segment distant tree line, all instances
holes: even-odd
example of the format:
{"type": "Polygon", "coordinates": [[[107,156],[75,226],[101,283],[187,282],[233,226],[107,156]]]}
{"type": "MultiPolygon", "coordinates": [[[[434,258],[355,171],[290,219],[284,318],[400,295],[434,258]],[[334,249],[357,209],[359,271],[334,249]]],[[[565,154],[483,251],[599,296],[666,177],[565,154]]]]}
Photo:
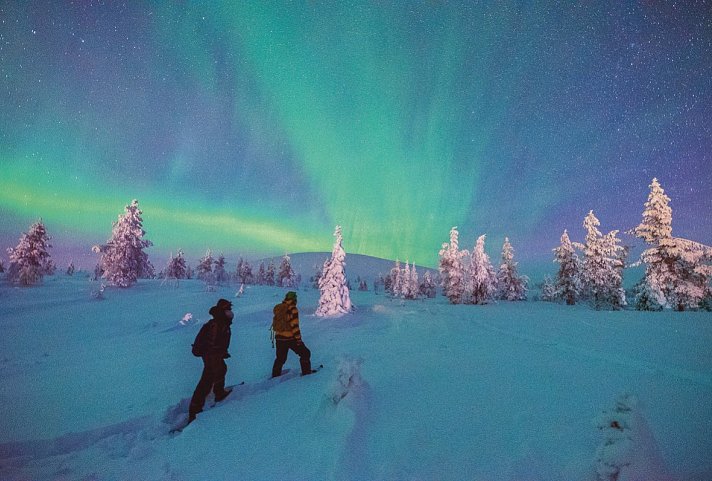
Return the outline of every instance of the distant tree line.
{"type": "MultiPolygon", "coordinates": [[[[584,219],[583,226],[586,233],[583,243],[572,242],[566,229],[562,234],[559,246],[553,249],[554,261],[559,267],[554,279],[547,277],[541,285],[540,299],[572,305],[582,301],[588,302],[596,309],[623,309],[631,303],[638,310],[674,309],[679,311],[702,308],[712,310],[712,248],[700,243],[672,236],[672,210],[669,205],[670,200],[657,180],[653,178],[641,223],[629,232],[645,242],[646,248],[633,266],[645,265],[645,275],[629,294],[623,288],[623,273],[630,249],[622,245],[616,229],[605,234],[599,230],[600,222],[592,210],[584,219]]],[[[259,285],[298,288],[302,277],[292,269],[290,257],[286,254],[277,268],[272,260],[260,262],[256,272],[248,261],[240,257],[233,272],[228,272],[226,260],[222,252],[216,259],[209,248],[193,270],[188,264],[181,249],[171,255],[165,268],[157,276],[145,250],[154,244],[145,238],[142,215],[137,200],[133,200],[113,224],[111,236],[105,244],[94,246],[92,250],[100,256],[93,276],[95,280],[104,279],[110,286],[131,287],[138,279],[158,277],[176,282],[194,277],[203,281],[209,290],[232,281],[242,285],[259,285]]],[[[421,279],[414,263],[406,262],[403,268],[398,260],[387,276],[379,275],[373,282],[374,293],[384,289],[391,297],[410,300],[435,297],[437,285],[452,304],[483,304],[498,300],[518,301],[527,299],[529,278],[519,274],[513,248],[507,237],[503,243],[499,268],[495,269],[484,249],[486,235],[478,236],[472,251],[460,250],[457,226],[450,229],[450,240],[440,248],[437,277],[426,271],[421,279]]],[[[45,275],[52,275],[56,269],[49,253],[51,237],[41,219],[22,234],[16,247],[7,249],[9,260],[7,267],[0,259],[0,271],[14,285],[28,286],[40,283],[45,275]]],[[[332,255],[310,280],[313,287],[318,288],[325,297],[317,311],[321,314],[351,311],[348,292],[352,289],[345,273],[345,254],[343,250],[341,229],[338,225],[335,232],[336,241],[332,255]]],[[[357,278],[358,290],[369,290],[365,279],[357,278]]],[[[70,276],[75,271],[71,261],[66,271],[70,276]]]]}

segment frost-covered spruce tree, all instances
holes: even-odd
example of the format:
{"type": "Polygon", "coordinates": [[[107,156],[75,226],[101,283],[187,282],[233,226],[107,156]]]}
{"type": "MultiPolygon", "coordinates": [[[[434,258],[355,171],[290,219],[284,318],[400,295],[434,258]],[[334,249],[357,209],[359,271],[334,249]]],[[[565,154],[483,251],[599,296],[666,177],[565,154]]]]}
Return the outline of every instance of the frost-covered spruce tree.
{"type": "Polygon", "coordinates": [[[408,266],[408,262],[406,262],[406,276],[405,274],[406,284],[405,282],[406,287],[403,291],[403,298],[412,300],[420,298],[419,282],[419,278],[416,267],[415,263],[413,263],[409,270],[408,266]]]}
{"type": "Polygon", "coordinates": [[[637,309],[648,309],[655,310],[659,307],[683,310],[697,307],[709,291],[709,280],[712,275],[712,249],[701,244],[672,236],[672,210],[669,206],[669,199],[655,177],[650,186],[650,191],[641,222],[633,231],[636,236],[644,240],[649,247],[641,254],[641,260],[646,266],[645,278],[637,288],[636,305],[637,309]]]}
{"type": "Polygon", "coordinates": [[[269,263],[268,264],[265,276],[265,285],[270,286],[274,286],[275,284],[275,267],[273,259],[270,259],[269,263]]]}
{"type": "Polygon", "coordinates": [[[198,263],[195,270],[197,279],[205,281],[211,280],[212,281],[214,277],[213,270],[214,259],[212,255],[212,251],[208,249],[205,255],[199,259],[198,263]]]}
{"type": "Polygon", "coordinates": [[[45,275],[53,275],[55,267],[48,250],[51,246],[49,242],[51,238],[48,234],[44,223],[40,220],[30,226],[28,232],[21,234],[17,247],[7,249],[9,260],[7,279],[12,283],[27,286],[33,285],[41,281],[45,275]]]}
{"type": "Polygon", "coordinates": [[[459,233],[456,226],[451,228],[450,233],[450,243],[442,243],[442,247],[439,253],[439,271],[442,279],[443,295],[447,297],[452,304],[459,304],[463,302],[463,295],[465,290],[464,277],[464,268],[462,260],[467,254],[467,251],[460,251],[458,244],[459,233]]]}
{"type": "MultiPolygon", "coordinates": [[[[247,285],[252,284],[256,282],[253,274],[251,264],[247,261],[240,257],[237,264],[235,274],[235,280],[239,283],[247,285]]],[[[265,276],[264,265],[262,264],[263,273],[263,277],[265,276]]]]}
{"type": "Polygon", "coordinates": [[[182,249],[178,249],[177,253],[175,257],[171,254],[171,256],[168,262],[165,272],[165,278],[178,280],[187,278],[187,267],[185,258],[182,249]]]}
{"type": "Polygon", "coordinates": [[[560,299],[566,302],[567,305],[574,305],[581,294],[580,263],[578,256],[566,230],[564,230],[560,242],[560,246],[553,249],[554,255],[554,262],[559,264],[556,281],[553,287],[553,298],[560,299]]]}
{"type": "Polygon", "coordinates": [[[434,298],[436,295],[436,285],[434,280],[430,271],[425,271],[425,272],[419,286],[419,295],[426,298],[434,298]]]}
{"type": "Polygon", "coordinates": [[[497,276],[488,256],[484,249],[485,235],[481,235],[477,240],[471,255],[470,262],[466,273],[465,296],[465,302],[471,304],[485,304],[493,298],[496,292],[497,286],[497,276]]]}
{"type": "Polygon", "coordinates": [[[526,300],[528,279],[526,276],[519,276],[517,269],[517,262],[514,261],[514,249],[506,236],[502,249],[500,269],[497,273],[497,298],[504,300],[513,301],[526,300]]]}
{"type": "Polygon", "coordinates": [[[414,262],[411,266],[407,260],[405,266],[401,271],[400,282],[400,293],[399,297],[412,300],[419,298],[419,289],[418,276],[414,262]]]}
{"type": "Polygon", "coordinates": [[[551,302],[557,299],[556,290],[555,286],[551,278],[547,274],[543,280],[540,286],[540,299],[543,301],[551,302]]]}
{"type": "Polygon", "coordinates": [[[255,283],[258,285],[265,285],[266,283],[266,271],[264,261],[261,261],[258,267],[257,278],[256,276],[255,283]]]}
{"type": "Polygon", "coordinates": [[[621,309],[625,304],[625,294],[622,288],[622,272],[625,256],[625,249],[619,245],[620,241],[617,237],[618,231],[612,231],[605,236],[596,228],[601,224],[591,210],[584,220],[583,225],[587,232],[585,243],[582,247],[584,257],[582,265],[581,278],[585,294],[591,302],[595,309],[621,309]]]}
{"type": "Polygon", "coordinates": [[[144,238],[146,233],[143,228],[142,212],[139,208],[138,202],[135,198],[131,203],[125,207],[125,213],[119,216],[117,221],[113,225],[112,238],[100,249],[103,253],[102,260],[103,276],[111,285],[124,288],[132,285],[140,278],[149,278],[154,276],[154,269],[144,250],[154,244],[150,241],[144,238]]]}
{"type": "Polygon", "coordinates": [[[394,266],[391,270],[389,275],[390,281],[388,291],[393,297],[400,297],[402,293],[403,277],[403,270],[401,266],[400,261],[397,259],[394,266]]]}
{"type": "Polygon", "coordinates": [[[333,248],[331,258],[324,262],[322,277],[319,282],[320,295],[319,304],[315,312],[316,316],[327,316],[343,314],[351,312],[353,308],[351,301],[345,273],[345,260],[346,254],[342,246],[343,239],[341,228],[337,224],[334,235],[336,239],[333,248]]]}
{"type": "Polygon", "coordinates": [[[291,260],[289,256],[285,254],[282,259],[279,269],[277,277],[277,282],[278,286],[288,288],[295,288],[297,285],[297,277],[291,265],[291,260]]]}
{"type": "Polygon", "coordinates": [[[66,274],[69,276],[73,276],[73,275],[75,271],[75,267],[72,260],[71,262],[71,259],[67,267],[66,274]]]}
{"type": "Polygon", "coordinates": [[[215,276],[215,279],[218,284],[229,283],[230,277],[226,269],[226,260],[222,252],[214,263],[214,267],[213,272],[215,276]]]}

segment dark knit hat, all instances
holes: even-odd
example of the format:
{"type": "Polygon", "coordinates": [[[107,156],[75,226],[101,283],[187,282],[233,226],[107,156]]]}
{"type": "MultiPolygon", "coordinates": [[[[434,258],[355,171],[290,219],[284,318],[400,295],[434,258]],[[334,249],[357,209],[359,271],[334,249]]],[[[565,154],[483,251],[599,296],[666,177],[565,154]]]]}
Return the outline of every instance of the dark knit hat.
{"type": "Polygon", "coordinates": [[[220,298],[222,299],[219,299],[216,305],[217,308],[225,310],[230,310],[232,307],[232,303],[228,300],[224,299],[220,298]]]}
{"type": "Polygon", "coordinates": [[[297,293],[293,291],[288,291],[285,296],[285,300],[289,300],[289,299],[297,301],[297,293]]]}

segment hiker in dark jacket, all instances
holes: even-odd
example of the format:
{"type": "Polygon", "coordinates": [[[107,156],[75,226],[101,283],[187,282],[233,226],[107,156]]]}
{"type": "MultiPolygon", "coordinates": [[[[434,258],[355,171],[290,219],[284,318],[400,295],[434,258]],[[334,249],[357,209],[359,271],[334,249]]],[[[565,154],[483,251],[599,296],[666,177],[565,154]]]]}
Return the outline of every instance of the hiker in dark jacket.
{"type": "Polygon", "coordinates": [[[231,327],[233,316],[232,303],[225,299],[220,299],[215,306],[211,307],[209,313],[214,317],[206,323],[206,333],[204,354],[201,356],[204,364],[201,377],[196,387],[190,403],[188,422],[192,422],[198,413],[202,412],[205,400],[212,389],[216,402],[222,401],[230,394],[231,390],[225,390],[225,378],[227,370],[227,366],[224,359],[231,357],[228,352],[231,336],[231,327]]]}
{"type": "Polygon", "coordinates": [[[274,311],[275,315],[282,311],[287,317],[289,327],[285,330],[275,331],[276,357],[273,366],[272,373],[272,377],[277,377],[281,375],[283,366],[287,359],[289,349],[294,351],[300,358],[300,363],[302,375],[312,374],[310,357],[311,355],[310,351],[305,345],[302,340],[299,324],[299,313],[297,307],[297,296],[296,292],[290,291],[286,295],[282,303],[275,306],[274,311]]]}

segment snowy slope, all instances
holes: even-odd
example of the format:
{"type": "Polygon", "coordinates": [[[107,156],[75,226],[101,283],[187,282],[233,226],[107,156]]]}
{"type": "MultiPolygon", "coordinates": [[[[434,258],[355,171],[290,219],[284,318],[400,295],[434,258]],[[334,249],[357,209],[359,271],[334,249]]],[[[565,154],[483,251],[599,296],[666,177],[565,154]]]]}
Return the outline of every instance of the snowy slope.
{"type": "Polygon", "coordinates": [[[582,305],[570,307],[540,302],[505,303],[483,306],[450,306],[444,298],[404,303],[368,292],[352,292],[356,313],[336,319],[313,317],[318,291],[299,291],[303,335],[316,364],[326,366],[316,375],[299,378],[297,359],[292,352],[286,366],[293,371],[283,378],[268,380],[273,357],[268,331],[272,307],[285,294],[281,288],[251,287],[238,299],[233,285],[208,294],[199,281],[184,281],[176,288],[145,280],[129,290],[107,290],[104,301],[91,299],[86,278],[58,276],[47,278],[40,288],[0,288],[0,480],[274,480],[595,480],[595,453],[603,439],[595,418],[613,406],[618,395],[629,392],[639,400],[636,458],[620,479],[667,479],[699,481],[712,479],[712,314],[704,313],[595,312],[582,305]],[[218,297],[230,297],[236,304],[227,383],[245,382],[222,404],[206,411],[180,434],[171,436],[168,429],[184,415],[202,364],[189,353],[198,325],[180,326],[178,322],[188,311],[201,323],[218,297]]]}

